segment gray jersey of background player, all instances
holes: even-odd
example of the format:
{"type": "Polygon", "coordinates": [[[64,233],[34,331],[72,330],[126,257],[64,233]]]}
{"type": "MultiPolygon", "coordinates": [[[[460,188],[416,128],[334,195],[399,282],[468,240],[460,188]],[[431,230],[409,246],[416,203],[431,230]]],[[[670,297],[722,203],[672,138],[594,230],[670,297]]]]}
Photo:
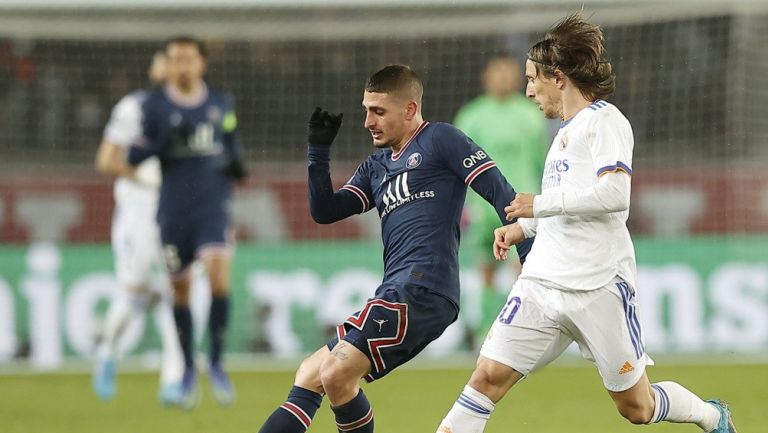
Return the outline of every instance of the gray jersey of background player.
{"type": "MultiPolygon", "coordinates": [[[[328,396],[340,431],[373,432],[373,411],[359,384],[361,378],[369,382],[380,378],[414,357],[456,320],[459,310],[459,223],[468,186],[494,206],[499,216],[500,225],[506,222],[503,209],[515,196],[515,192],[487,154],[460,131],[449,124],[424,122],[421,113],[422,85],[417,75],[405,65],[391,65],[380,70],[369,79],[363,100],[366,117],[365,124],[378,151],[365,160],[346,184],[334,192],[330,175],[330,146],[341,124],[341,117],[316,108],[309,122],[308,170],[310,209],[315,222],[328,224],[375,208],[381,219],[384,267],[384,280],[365,305],[337,327],[337,336],[302,363],[287,401],[270,416],[259,432],[304,432],[320,405],[323,393],[328,396]]],[[[520,256],[524,261],[530,242],[520,246],[520,256]]]]}

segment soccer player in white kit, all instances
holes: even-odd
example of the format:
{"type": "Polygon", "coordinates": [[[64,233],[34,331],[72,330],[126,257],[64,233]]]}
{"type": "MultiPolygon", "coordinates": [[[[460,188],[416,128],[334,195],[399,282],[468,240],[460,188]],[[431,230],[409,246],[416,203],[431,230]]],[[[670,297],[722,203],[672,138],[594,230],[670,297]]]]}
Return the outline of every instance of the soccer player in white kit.
{"type": "MultiPolygon", "coordinates": [[[[154,307],[155,319],[162,342],[162,361],[159,397],[162,404],[177,404],[181,393],[180,385],[183,372],[183,360],[172,313],[170,295],[156,220],[158,193],[161,177],[158,159],[152,158],[135,168],[127,164],[126,155],[128,147],[141,137],[141,105],[147,91],[137,90],[123,97],[114,108],[96,156],[96,169],[103,174],[115,176],[114,191],[115,206],[111,233],[116,275],[121,288],[111,301],[106,317],[102,339],[97,350],[92,385],[97,395],[104,400],[113,398],[116,390],[115,381],[117,355],[121,335],[133,316],[140,314],[154,307]]],[[[149,80],[154,84],[162,83],[164,77],[165,57],[162,51],[154,55],[149,71],[149,80]]]]}
{"type": "Polygon", "coordinates": [[[547,156],[540,195],[519,194],[506,210],[508,219],[521,218],[516,223],[496,229],[493,248],[496,259],[505,260],[510,246],[527,238],[537,236],[521,274],[483,344],[476,368],[465,388],[438,428],[439,433],[482,433],[496,403],[522,378],[553,361],[575,340],[583,356],[595,364],[620,414],[634,424],[648,424],[662,421],[697,424],[704,432],[735,433],[728,406],[720,400],[704,401],[679,384],[669,381],[651,384],[644,368],[654,363],[645,352],[635,299],[636,266],[633,245],[626,224],[629,210],[633,141],[630,123],[616,107],[602,99],[615,91],[615,77],[610,63],[604,59],[603,35],[598,26],[588,23],[577,13],[562,20],[529,50],[526,64],[527,96],[536,102],[547,118],[560,118],[563,122],[547,156]]]}

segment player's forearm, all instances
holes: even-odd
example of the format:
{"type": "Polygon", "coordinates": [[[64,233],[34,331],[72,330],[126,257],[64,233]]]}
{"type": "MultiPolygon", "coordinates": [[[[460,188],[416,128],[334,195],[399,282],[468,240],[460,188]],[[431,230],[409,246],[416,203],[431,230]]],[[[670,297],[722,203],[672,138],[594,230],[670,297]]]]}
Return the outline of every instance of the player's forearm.
{"type": "Polygon", "coordinates": [[[135,167],[129,165],[124,161],[117,162],[115,161],[97,161],[96,166],[97,171],[100,173],[108,176],[133,178],[135,171],[135,167]]]}
{"type": "Polygon", "coordinates": [[[472,181],[470,187],[489,203],[494,206],[501,223],[505,225],[515,221],[507,221],[504,209],[514,198],[516,194],[515,191],[498,169],[495,167],[481,174],[472,181]]]}
{"type": "Polygon", "coordinates": [[[330,149],[325,146],[309,146],[308,153],[308,187],[310,212],[314,221],[320,224],[329,224],[359,213],[363,211],[360,200],[351,193],[347,191],[334,192],[330,174],[330,149]]]}
{"type": "Polygon", "coordinates": [[[124,177],[131,177],[135,169],[127,164],[125,154],[119,146],[110,141],[105,139],[100,146],[95,161],[95,167],[98,172],[107,176],[124,177]]]}
{"type": "Polygon", "coordinates": [[[533,208],[534,216],[538,218],[560,215],[581,216],[594,216],[623,211],[629,208],[630,198],[631,180],[628,175],[621,173],[613,173],[605,175],[592,187],[576,191],[561,191],[539,195],[534,198],[533,208]]]}

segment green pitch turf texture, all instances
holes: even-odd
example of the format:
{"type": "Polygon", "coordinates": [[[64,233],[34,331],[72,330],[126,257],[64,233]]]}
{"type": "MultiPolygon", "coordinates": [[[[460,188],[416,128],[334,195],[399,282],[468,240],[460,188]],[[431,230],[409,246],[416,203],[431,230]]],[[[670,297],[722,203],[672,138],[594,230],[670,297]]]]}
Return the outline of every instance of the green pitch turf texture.
{"type": "MultiPolygon", "coordinates": [[[[122,374],[119,378],[117,398],[109,402],[101,402],[91,393],[89,375],[32,375],[0,376],[0,433],[194,433],[257,432],[265,418],[283,401],[292,381],[291,372],[236,372],[232,376],[238,392],[238,401],[231,407],[219,408],[211,398],[206,376],[201,377],[203,399],[197,409],[189,412],[159,406],[156,399],[156,375],[147,373],[122,374]]],[[[601,385],[597,372],[591,368],[552,366],[522,382],[498,405],[486,430],[490,433],[581,433],[664,432],[694,433],[700,430],[692,425],[663,424],[648,426],[633,426],[619,416],[601,385]]],[[[436,370],[402,369],[376,383],[365,385],[366,392],[373,405],[377,433],[432,433],[461,390],[471,371],[464,369],[436,370]]],[[[677,365],[651,367],[649,371],[654,381],[674,379],[705,398],[716,396],[728,400],[733,410],[735,423],[741,433],[767,433],[766,414],[768,403],[768,365],[677,365]]],[[[330,409],[325,400],[309,431],[316,433],[336,433],[330,409]]]]}

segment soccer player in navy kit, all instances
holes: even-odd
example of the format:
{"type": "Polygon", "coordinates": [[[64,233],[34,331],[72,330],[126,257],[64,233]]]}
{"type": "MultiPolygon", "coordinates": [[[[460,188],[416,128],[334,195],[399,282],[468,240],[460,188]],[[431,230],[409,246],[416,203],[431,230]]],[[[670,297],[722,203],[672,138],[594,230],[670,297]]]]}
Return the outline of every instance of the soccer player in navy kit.
{"type": "Polygon", "coordinates": [[[221,360],[224,336],[229,314],[228,296],[233,238],[229,210],[234,180],[245,178],[240,146],[236,137],[237,122],[231,96],[207,85],[203,78],[206,66],[206,52],[201,42],[188,36],[170,39],[166,44],[168,82],[166,86],[149,94],[143,105],[143,139],[141,144],[130,148],[129,163],[134,165],[153,155],[159,157],[163,180],[161,186],[157,217],[167,266],[171,274],[174,291],[174,316],[185,360],[181,405],[189,410],[198,402],[197,381],[194,360],[192,319],[189,306],[190,266],[195,259],[201,259],[210,280],[212,298],[209,317],[210,347],[210,378],[214,398],[222,405],[233,402],[234,392],[221,360]]]}
{"type": "MultiPolygon", "coordinates": [[[[369,77],[364,93],[365,127],[371,133],[374,146],[380,150],[367,158],[343,187],[334,193],[329,172],[330,146],[341,124],[342,116],[316,109],[309,120],[309,192],[311,213],[316,222],[326,224],[376,208],[381,220],[384,249],[385,275],[373,298],[337,328],[337,337],[302,362],[287,400],[267,419],[260,433],[300,433],[307,429],[325,394],[330,401],[339,432],[373,432],[373,411],[358,382],[362,378],[369,382],[381,378],[416,355],[456,320],[459,309],[459,271],[458,266],[459,222],[468,185],[496,208],[500,221],[505,222],[503,209],[516,194],[486,153],[456,128],[448,124],[424,122],[421,113],[422,85],[418,76],[407,66],[391,64],[369,77]]],[[[519,246],[520,257],[524,259],[530,243],[519,246]]]]}

